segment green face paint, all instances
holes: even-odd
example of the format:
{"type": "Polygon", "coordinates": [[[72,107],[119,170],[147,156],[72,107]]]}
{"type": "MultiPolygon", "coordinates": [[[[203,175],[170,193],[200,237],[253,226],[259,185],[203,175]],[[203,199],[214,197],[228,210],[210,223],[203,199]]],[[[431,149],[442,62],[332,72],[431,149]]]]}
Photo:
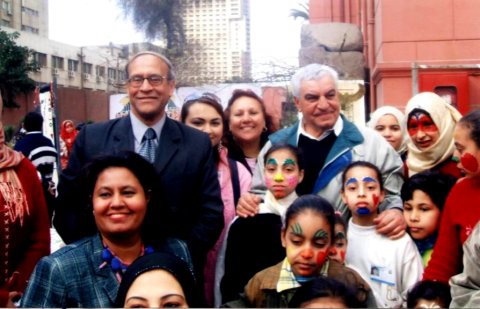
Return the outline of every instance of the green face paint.
{"type": "Polygon", "coordinates": [[[276,160],[273,158],[269,158],[266,163],[268,165],[278,165],[276,160]]]}
{"type": "Polygon", "coordinates": [[[346,239],[346,237],[344,233],[343,232],[339,232],[335,235],[335,239],[346,239]]]}
{"type": "Polygon", "coordinates": [[[295,166],[296,164],[296,163],[293,159],[289,158],[285,160],[283,165],[285,166],[287,165],[291,165],[295,166]]]}
{"type": "Polygon", "coordinates": [[[322,229],[320,229],[314,234],[314,238],[317,239],[328,239],[328,233],[322,229]]]}
{"type": "Polygon", "coordinates": [[[292,232],[297,235],[303,235],[303,231],[300,224],[298,223],[294,223],[292,226],[292,232]]]}

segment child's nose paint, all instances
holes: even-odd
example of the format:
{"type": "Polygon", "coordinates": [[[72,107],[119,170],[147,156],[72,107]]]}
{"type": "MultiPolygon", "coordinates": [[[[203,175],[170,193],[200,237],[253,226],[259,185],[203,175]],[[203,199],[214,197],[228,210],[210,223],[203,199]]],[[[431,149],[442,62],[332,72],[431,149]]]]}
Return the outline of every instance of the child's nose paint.
{"type": "Polygon", "coordinates": [[[313,255],[313,250],[311,249],[307,249],[302,252],[302,257],[307,258],[311,258],[313,255]]]}
{"type": "Polygon", "coordinates": [[[476,158],[476,157],[469,153],[464,153],[460,159],[462,165],[467,171],[472,172],[477,172],[478,170],[478,162],[476,158]]]}
{"type": "Polygon", "coordinates": [[[284,181],[284,178],[282,174],[281,173],[277,173],[276,175],[275,173],[274,179],[275,181],[280,182],[284,181]]]}

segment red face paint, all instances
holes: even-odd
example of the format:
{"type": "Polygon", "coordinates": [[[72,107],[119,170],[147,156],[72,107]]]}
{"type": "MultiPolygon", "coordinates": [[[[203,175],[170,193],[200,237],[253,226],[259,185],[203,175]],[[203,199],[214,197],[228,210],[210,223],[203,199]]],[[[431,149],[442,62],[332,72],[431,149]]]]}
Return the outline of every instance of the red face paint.
{"type": "Polygon", "coordinates": [[[414,136],[420,131],[431,133],[437,132],[438,130],[437,126],[435,124],[432,119],[428,115],[421,113],[416,113],[409,118],[407,126],[408,132],[410,136],[414,136]]]}
{"type": "Polygon", "coordinates": [[[340,254],[342,261],[345,261],[346,253],[346,251],[340,251],[340,254]]]}
{"type": "Polygon", "coordinates": [[[462,165],[465,169],[467,171],[473,173],[477,172],[479,167],[476,157],[469,153],[465,153],[461,156],[460,161],[462,165]]]}
{"type": "Polygon", "coordinates": [[[302,250],[301,256],[306,259],[309,259],[313,257],[313,250],[311,249],[307,249],[303,251],[302,250]]]}
{"type": "Polygon", "coordinates": [[[378,196],[375,194],[373,194],[372,197],[374,206],[378,206],[379,202],[379,196],[378,196]]]}
{"type": "Polygon", "coordinates": [[[322,251],[318,252],[316,260],[316,264],[320,266],[323,265],[328,255],[328,251],[322,251]]]}

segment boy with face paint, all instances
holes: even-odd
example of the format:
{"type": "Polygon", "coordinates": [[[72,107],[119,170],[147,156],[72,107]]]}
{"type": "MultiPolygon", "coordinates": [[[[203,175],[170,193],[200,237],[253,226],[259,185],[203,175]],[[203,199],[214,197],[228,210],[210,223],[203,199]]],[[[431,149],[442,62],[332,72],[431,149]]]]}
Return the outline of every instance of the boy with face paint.
{"type": "Polygon", "coordinates": [[[388,308],[398,308],[404,306],[409,288],[421,279],[423,271],[422,261],[418,251],[410,236],[405,235],[398,239],[393,240],[376,232],[374,221],[378,214],[378,206],[383,200],[385,195],[383,187],[383,181],[379,169],[371,163],[363,161],[357,161],[350,164],[342,174],[342,199],[352,213],[352,217],[349,221],[348,230],[348,246],[346,256],[346,263],[353,266],[360,271],[363,276],[368,279],[377,303],[377,307],[388,308]]]}
{"type": "Polygon", "coordinates": [[[459,273],[462,271],[462,246],[480,219],[480,110],[473,111],[461,118],[454,131],[455,154],[459,159],[458,168],[465,172],[465,177],[459,180],[452,188],[446,200],[441,220],[439,233],[430,262],[425,270],[424,279],[431,280],[435,280],[446,283],[449,281],[450,277],[459,273]]]}

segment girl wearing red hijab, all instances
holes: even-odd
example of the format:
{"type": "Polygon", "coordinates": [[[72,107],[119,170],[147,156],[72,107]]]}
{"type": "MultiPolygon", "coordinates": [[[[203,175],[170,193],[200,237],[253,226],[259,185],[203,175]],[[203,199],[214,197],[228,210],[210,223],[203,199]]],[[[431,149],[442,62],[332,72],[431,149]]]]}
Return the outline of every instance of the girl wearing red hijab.
{"type": "Polygon", "coordinates": [[[62,169],[66,168],[73,146],[77,133],[76,129],[75,129],[73,121],[69,120],[66,120],[62,122],[60,133],[61,141],[60,140],[61,146],[61,165],[62,169]]]}

